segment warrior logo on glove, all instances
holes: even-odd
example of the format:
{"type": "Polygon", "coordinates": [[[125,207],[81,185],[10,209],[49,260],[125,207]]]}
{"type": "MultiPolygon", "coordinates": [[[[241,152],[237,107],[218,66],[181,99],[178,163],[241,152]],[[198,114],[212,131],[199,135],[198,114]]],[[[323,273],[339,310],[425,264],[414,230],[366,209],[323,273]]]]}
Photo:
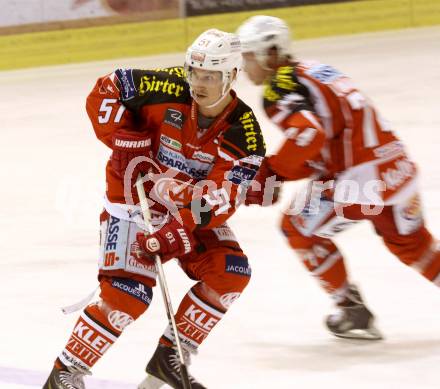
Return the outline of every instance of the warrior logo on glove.
{"type": "Polygon", "coordinates": [[[149,252],[156,252],[160,250],[160,245],[159,241],[155,238],[150,238],[146,240],[146,246],[149,252]]]}

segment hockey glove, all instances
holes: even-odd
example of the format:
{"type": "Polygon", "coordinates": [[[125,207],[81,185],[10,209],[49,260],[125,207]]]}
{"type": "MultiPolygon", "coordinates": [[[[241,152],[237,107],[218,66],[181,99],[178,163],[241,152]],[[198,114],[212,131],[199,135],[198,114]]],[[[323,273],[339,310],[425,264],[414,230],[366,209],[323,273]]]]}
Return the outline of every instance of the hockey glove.
{"type": "Polygon", "coordinates": [[[152,256],[158,254],[163,262],[175,257],[178,257],[190,253],[195,248],[195,240],[191,232],[187,227],[183,226],[173,216],[159,231],[147,236],[143,233],[137,233],[136,239],[143,251],[148,255],[152,256]]]}
{"type": "MultiPolygon", "coordinates": [[[[119,130],[113,134],[112,141],[112,147],[113,151],[111,155],[111,165],[117,175],[121,178],[123,178],[127,167],[134,158],[139,157],[146,157],[151,158],[152,154],[151,149],[151,138],[144,133],[140,133],[126,130],[119,130]]],[[[139,173],[147,173],[150,166],[149,162],[144,160],[136,164],[134,171],[131,178],[137,178],[139,173]]]]}
{"type": "Polygon", "coordinates": [[[254,188],[250,186],[246,194],[245,205],[254,205],[268,206],[273,204],[277,202],[279,198],[281,177],[277,176],[271,169],[268,164],[268,159],[266,157],[260,167],[254,179],[255,182],[259,184],[260,189],[254,188]]]}

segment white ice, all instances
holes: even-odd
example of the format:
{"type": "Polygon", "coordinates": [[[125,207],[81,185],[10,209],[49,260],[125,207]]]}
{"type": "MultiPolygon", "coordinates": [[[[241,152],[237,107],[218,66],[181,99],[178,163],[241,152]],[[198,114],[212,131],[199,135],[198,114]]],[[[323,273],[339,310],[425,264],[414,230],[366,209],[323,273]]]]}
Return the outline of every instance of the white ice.
{"type": "MultiPolygon", "coordinates": [[[[77,315],[63,316],[59,307],[78,301],[96,286],[98,243],[98,217],[104,185],[104,167],[110,151],[95,138],[84,108],[85,99],[98,77],[118,67],[158,67],[182,63],[182,55],[164,56],[0,72],[1,183],[0,258],[0,388],[20,389],[41,387],[54,359],[63,348],[77,315]]],[[[369,224],[363,223],[342,234],[337,241],[345,254],[352,279],[359,284],[366,300],[378,318],[378,325],[387,337],[384,341],[375,343],[338,340],[328,334],[321,323],[332,304],[287,246],[278,229],[280,213],[298,184],[291,184],[284,192],[281,205],[273,208],[242,208],[229,221],[250,259],[253,269],[252,281],[243,295],[212,333],[194,360],[191,372],[210,388],[253,389],[257,388],[432,389],[440,387],[440,291],[389,254],[369,224]]],[[[296,42],[293,49],[299,58],[315,59],[331,64],[352,76],[392,123],[421,169],[421,187],[428,226],[440,237],[440,27],[296,42]]],[[[143,378],[143,370],[167,322],[159,288],[147,313],[129,328],[96,366],[90,388],[133,388],[143,378]],[[107,384],[102,380],[122,382],[126,384],[107,384]]],[[[255,108],[265,133],[270,152],[274,151],[282,136],[265,118],[260,108],[259,91],[242,76],[237,88],[240,97],[255,108]]],[[[175,307],[192,283],[173,262],[165,267],[175,307]]]]}

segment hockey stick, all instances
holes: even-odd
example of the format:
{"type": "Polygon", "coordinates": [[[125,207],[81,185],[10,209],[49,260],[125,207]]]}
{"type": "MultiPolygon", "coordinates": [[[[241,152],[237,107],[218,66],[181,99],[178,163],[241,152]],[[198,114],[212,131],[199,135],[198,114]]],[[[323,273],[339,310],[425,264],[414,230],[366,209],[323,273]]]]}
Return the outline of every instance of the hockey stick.
{"type": "MultiPolygon", "coordinates": [[[[180,364],[180,373],[183,385],[183,389],[191,389],[191,385],[189,380],[187,368],[184,359],[180,340],[169,293],[161,260],[159,255],[155,255],[154,258],[160,286],[167,314],[168,320],[173,332],[175,345],[176,345],[178,357],[180,364]]],[[[136,181],[136,187],[143,216],[144,222],[147,227],[149,235],[153,233],[153,228],[151,222],[151,214],[142,181],[142,177],[140,174],[136,181]]]]}

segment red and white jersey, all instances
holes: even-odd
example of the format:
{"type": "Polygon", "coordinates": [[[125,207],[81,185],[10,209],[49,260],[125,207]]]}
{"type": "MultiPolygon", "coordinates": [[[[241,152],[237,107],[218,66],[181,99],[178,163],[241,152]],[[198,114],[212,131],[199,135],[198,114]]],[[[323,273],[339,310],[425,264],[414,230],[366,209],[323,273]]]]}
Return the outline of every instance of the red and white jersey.
{"type": "MultiPolygon", "coordinates": [[[[351,79],[331,66],[315,62],[300,62],[279,68],[273,78],[265,85],[264,98],[264,108],[271,120],[283,129],[286,139],[283,145],[275,155],[269,158],[269,165],[280,176],[293,180],[307,177],[316,172],[316,167],[322,167],[322,176],[328,179],[346,180],[355,182],[363,188],[375,179],[385,184],[380,197],[387,203],[397,202],[401,196],[406,196],[406,192],[413,192],[415,184],[416,167],[408,158],[402,144],[368,99],[358,90],[351,79]]],[[[356,203],[374,203],[371,198],[361,193],[348,201],[356,203]]]]}
{"type": "MultiPolygon", "coordinates": [[[[197,223],[198,227],[208,229],[221,226],[236,209],[241,188],[245,188],[254,177],[265,154],[265,145],[259,125],[251,109],[231,91],[233,100],[217,118],[205,129],[199,128],[197,106],[191,97],[182,66],[152,70],[120,69],[99,79],[87,100],[87,111],[97,137],[111,149],[113,132],[120,130],[138,131],[148,134],[152,141],[152,163],[156,179],[145,184],[146,193],[155,204],[151,206],[153,214],[162,215],[176,208],[185,222],[190,223],[193,201],[208,203],[210,208],[197,223]]],[[[115,216],[122,215],[117,209],[127,209],[128,197],[133,199],[134,204],[138,203],[137,192],[118,177],[109,161],[106,169],[107,191],[107,210],[115,216]]]]}

